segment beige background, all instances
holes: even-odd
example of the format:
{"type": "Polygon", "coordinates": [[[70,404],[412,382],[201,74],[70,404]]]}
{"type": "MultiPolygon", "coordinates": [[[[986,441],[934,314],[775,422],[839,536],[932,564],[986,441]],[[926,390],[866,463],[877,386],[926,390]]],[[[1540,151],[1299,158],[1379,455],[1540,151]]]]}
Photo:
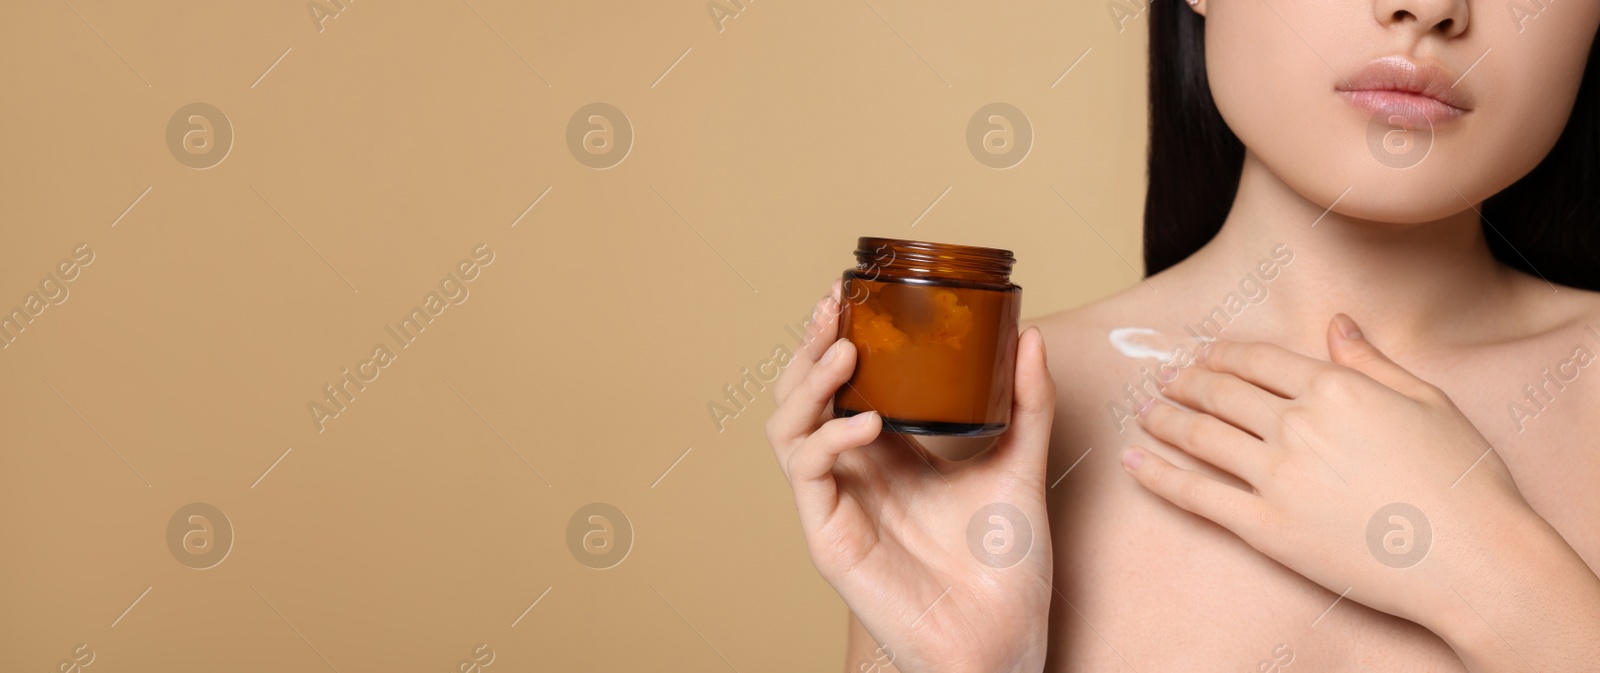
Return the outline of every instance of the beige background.
{"type": "Polygon", "coordinates": [[[706,406],[772,353],[851,259],[855,236],[873,234],[1013,248],[1028,317],[1079,305],[1136,281],[1143,182],[1145,16],[1125,20],[1101,3],[748,0],[718,27],[704,2],[349,1],[320,27],[303,2],[199,3],[44,0],[0,6],[0,307],[18,306],[80,243],[96,258],[0,355],[0,668],[52,672],[82,642],[95,655],[88,671],[453,670],[481,643],[496,654],[489,670],[835,670],[843,665],[844,605],[810,568],[787,491],[762,435],[770,394],[717,430],[706,406]],[[565,541],[569,517],[591,501],[620,507],[637,534],[628,557],[608,571],[582,566],[565,541]],[[228,556],[208,570],[189,569],[167,545],[167,520],[193,501],[220,508],[236,534],[228,556]],[[620,108],[635,134],[624,160],[606,171],[585,167],[566,145],[573,112],[599,100],[620,108]],[[995,101],[1017,106],[1035,134],[1025,159],[1005,171],[981,164],[965,142],[973,112],[995,101]],[[217,107],[235,132],[224,161],[204,171],[184,166],[169,147],[166,127],[178,108],[197,101],[217,107]],[[496,258],[408,349],[385,333],[481,243],[496,258]],[[397,357],[321,434],[305,407],[382,343],[397,357]]]}

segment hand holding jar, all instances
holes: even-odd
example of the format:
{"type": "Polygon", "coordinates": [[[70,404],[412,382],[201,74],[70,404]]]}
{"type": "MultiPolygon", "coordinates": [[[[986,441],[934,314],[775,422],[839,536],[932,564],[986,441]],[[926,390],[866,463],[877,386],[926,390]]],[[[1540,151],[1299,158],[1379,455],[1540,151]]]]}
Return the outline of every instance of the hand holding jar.
{"type": "Polygon", "coordinates": [[[916,271],[883,268],[873,283],[923,287],[928,296],[881,303],[897,294],[879,287],[866,294],[841,282],[816,306],[807,341],[774,384],[778,406],[767,424],[767,437],[792,488],[811,559],[900,671],[1040,671],[1044,665],[1053,562],[1045,502],[1045,469],[1056,396],[1039,330],[1031,327],[1016,337],[1016,289],[977,289],[997,297],[983,306],[961,293],[935,294],[952,286],[905,278],[962,264],[948,255],[981,248],[946,247],[911,266],[902,247],[895,262],[916,271]],[[904,433],[990,435],[1002,432],[990,450],[970,460],[947,461],[904,433]],[[882,375],[878,382],[856,387],[867,357],[914,354],[924,365],[882,375]],[[988,372],[943,380],[910,380],[926,372],[988,372]],[[894,400],[895,385],[908,382],[923,397],[894,400]],[[854,322],[849,328],[861,344],[839,337],[842,309],[854,322]]]}

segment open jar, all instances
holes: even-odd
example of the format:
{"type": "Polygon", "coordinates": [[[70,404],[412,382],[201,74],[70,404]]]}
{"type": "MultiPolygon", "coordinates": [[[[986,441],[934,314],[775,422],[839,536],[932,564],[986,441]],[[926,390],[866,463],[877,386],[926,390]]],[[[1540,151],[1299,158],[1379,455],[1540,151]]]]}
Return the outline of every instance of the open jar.
{"type": "Polygon", "coordinates": [[[859,264],[843,274],[839,336],[850,339],[858,351],[854,374],[833,398],[833,412],[838,418],[877,410],[887,431],[908,434],[983,437],[1004,433],[1010,420],[1022,288],[1009,282],[1015,256],[1008,250],[861,236],[855,254],[859,264]]]}

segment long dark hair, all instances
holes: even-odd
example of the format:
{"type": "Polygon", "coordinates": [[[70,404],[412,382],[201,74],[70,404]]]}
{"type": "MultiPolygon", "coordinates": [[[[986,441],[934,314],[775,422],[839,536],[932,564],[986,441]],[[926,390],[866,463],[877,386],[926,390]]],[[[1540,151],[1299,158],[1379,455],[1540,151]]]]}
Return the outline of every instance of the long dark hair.
{"type": "MultiPolygon", "coordinates": [[[[1218,233],[1231,207],[1239,183],[1245,147],[1225,123],[1211,95],[1204,62],[1204,19],[1176,0],[1149,0],[1150,134],[1144,228],[1145,273],[1153,275],[1185,259],[1218,233]]],[[[1507,265],[1559,284],[1600,291],[1600,127],[1599,41],[1591,49],[1583,78],[1568,124],[1550,153],[1525,177],[1487,200],[1482,207],[1486,241],[1497,259],[1507,265]]]]}

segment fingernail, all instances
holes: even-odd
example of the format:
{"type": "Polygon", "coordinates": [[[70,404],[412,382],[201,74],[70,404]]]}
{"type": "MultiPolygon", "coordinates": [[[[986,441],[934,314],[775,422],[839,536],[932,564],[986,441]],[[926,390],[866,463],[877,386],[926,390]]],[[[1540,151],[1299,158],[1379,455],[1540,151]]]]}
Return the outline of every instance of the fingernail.
{"type": "Polygon", "coordinates": [[[1130,448],[1124,451],[1122,455],[1122,462],[1126,469],[1130,470],[1136,470],[1141,464],[1144,458],[1144,454],[1140,450],[1130,448]]]}
{"type": "Polygon", "coordinates": [[[1162,384],[1172,383],[1179,375],[1180,369],[1169,364],[1164,364],[1158,371],[1158,379],[1162,384]]]}
{"type": "Polygon", "coordinates": [[[1202,344],[1196,353],[1196,363],[1205,363],[1214,342],[1208,340],[1202,344]]]}
{"type": "Polygon", "coordinates": [[[1334,319],[1338,325],[1341,332],[1345,338],[1354,340],[1361,339],[1362,335],[1356,323],[1348,316],[1342,313],[1338,313],[1334,319]]]}
{"type": "Polygon", "coordinates": [[[833,359],[841,348],[841,343],[847,341],[844,337],[838,340],[828,348],[823,356],[819,361],[819,365],[826,365],[833,359]]]}
{"type": "Polygon", "coordinates": [[[847,424],[853,427],[861,427],[870,423],[872,417],[876,416],[875,410],[857,414],[848,420],[847,424]]]}
{"type": "Polygon", "coordinates": [[[1146,416],[1149,410],[1153,409],[1154,403],[1154,399],[1146,400],[1141,403],[1137,412],[1137,415],[1142,418],[1146,416]]]}

